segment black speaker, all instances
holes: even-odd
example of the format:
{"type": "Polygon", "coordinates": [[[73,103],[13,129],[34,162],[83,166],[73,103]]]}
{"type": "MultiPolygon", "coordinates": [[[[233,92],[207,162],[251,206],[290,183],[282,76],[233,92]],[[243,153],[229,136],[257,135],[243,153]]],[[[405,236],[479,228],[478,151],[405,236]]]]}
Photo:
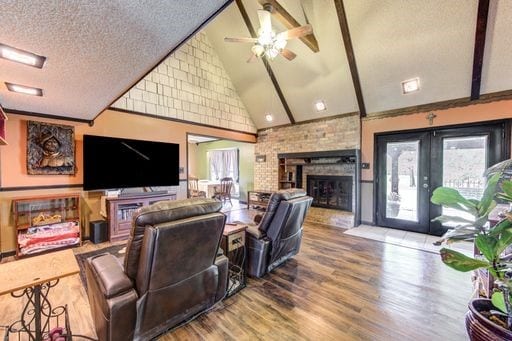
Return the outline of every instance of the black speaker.
{"type": "Polygon", "coordinates": [[[108,241],[108,226],[106,221],[102,220],[98,220],[96,221],[91,221],[89,225],[90,225],[90,240],[95,244],[104,242],[108,241]]]}

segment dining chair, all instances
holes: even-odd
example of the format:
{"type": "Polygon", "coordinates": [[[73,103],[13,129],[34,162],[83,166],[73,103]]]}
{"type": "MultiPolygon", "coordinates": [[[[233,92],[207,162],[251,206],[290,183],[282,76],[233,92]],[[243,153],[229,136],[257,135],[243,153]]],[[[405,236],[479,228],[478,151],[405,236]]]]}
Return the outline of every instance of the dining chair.
{"type": "Polygon", "coordinates": [[[200,191],[198,187],[198,178],[194,177],[189,177],[188,180],[188,194],[189,198],[196,197],[201,197],[206,198],[206,192],[204,191],[200,191]]]}
{"type": "Polygon", "coordinates": [[[214,193],[213,198],[215,198],[221,201],[225,204],[227,199],[232,207],[231,196],[231,192],[233,184],[233,179],[230,177],[225,177],[220,180],[220,186],[215,186],[214,189],[214,193]]]}

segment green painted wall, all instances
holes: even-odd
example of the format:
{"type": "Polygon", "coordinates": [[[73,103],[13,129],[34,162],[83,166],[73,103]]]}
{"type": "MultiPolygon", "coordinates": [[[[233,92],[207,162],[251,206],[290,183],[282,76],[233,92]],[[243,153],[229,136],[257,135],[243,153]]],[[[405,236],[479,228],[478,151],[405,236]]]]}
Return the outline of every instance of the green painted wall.
{"type": "Polygon", "coordinates": [[[239,184],[240,198],[241,201],[247,201],[247,193],[249,190],[253,190],[254,174],[254,160],[255,156],[254,151],[254,144],[223,140],[198,144],[195,155],[191,155],[189,150],[189,160],[194,157],[196,175],[200,179],[208,179],[209,174],[208,173],[209,167],[207,153],[210,150],[216,149],[237,148],[239,149],[239,164],[240,180],[239,184]]]}

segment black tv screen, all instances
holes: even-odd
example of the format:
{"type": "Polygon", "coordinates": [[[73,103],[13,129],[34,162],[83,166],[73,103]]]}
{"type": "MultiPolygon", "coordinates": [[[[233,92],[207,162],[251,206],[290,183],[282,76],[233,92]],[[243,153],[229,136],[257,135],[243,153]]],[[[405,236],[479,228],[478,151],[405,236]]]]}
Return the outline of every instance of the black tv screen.
{"type": "Polygon", "coordinates": [[[167,186],[174,186],[179,185],[179,144],[148,141],[88,135],[84,135],[83,146],[84,175],[83,186],[84,190],[114,189],[136,187],[167,186]]]}

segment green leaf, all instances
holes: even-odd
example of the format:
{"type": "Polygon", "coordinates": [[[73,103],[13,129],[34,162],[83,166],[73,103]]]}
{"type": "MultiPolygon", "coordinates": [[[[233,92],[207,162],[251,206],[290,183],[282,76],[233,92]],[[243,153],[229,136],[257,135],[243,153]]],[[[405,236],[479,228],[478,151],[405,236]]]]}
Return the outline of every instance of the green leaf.
{"type": "Polygon", "coordinates": [[[503,230],[498,239],[496,246],[496,254],[499,255],[509,246],[512,244],[512,229],[506,229],[508,230],[503,230]]]}
{"type": "Polygon", "coordinates": [[[477,205],[463,197],[458,191],[452,188],[444,187],[439,187],[434,190],[431,200],[432,203],[446,207],[464,211],[469,213],[473,215],[477,215],[477,205]]]}
{"type": "Polygon", "coordinates": [[[481,234],[476,237],[475,242],[476,245],[480,251],[485,257],[488,261],[492,263],[498,255],[500,254],[496,252],[496,245],[498,240],[495,237],[481,234]]]}
{"type": "Polygon", "coordinates": [[[499,291],[498,291],[492,294],[491,300],[493,305],[497,308],[503,312],[507,314],[508,313],[506,307],[503,292],[499,291]]]}
{"type": "Polygon", "coordinates": [[[486,186],[478,207],[478,211],[481,212],[486,212],[491,204],[496,193],[496,187],[501,175],[500,173],[496,173],[487,180],[486,186]]]}
{"type": "Polygon", "coordinates": [[[497,223],[494,227],[490,229],[489,234],[489,235],[493,236],[497,236],[501,234],[504,230],[511,228],[512,228],[512,222],[509,220],[505,218],[497,223]]]}
{"type": "Polygon", "coordinates": [[[471,258],[459,252],[450,249],[443,248],[439,251],[443,262],[450,267],[456,270],[463,272],[474,270],[480,268],[486,268],[490,266],[489,262],[482,260],[471,258]]]}
{"type": "Polygon", "coordinates": [[[501,187],[504,192],[507,196],[512,197],[512,181],[508,180],[506,180],[502,182],[501,187]]]}

